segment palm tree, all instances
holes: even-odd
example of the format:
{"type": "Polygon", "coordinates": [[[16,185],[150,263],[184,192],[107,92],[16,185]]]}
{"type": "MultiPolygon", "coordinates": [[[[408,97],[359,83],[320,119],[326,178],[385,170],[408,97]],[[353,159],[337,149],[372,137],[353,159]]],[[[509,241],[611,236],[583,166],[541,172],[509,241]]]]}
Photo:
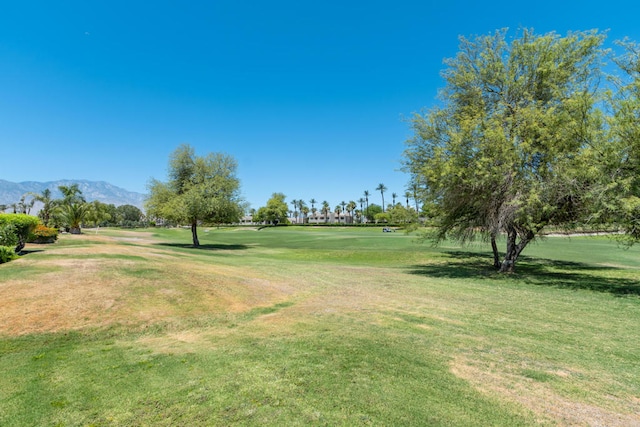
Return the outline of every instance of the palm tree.
{"type": "Polygon", "coordinates": [[[85,203],[72,203],[62,205],[57,208],[57,213],[58,217],[69,230],[71,234],[81,234],[81,225],[85,218],[89,212],[89,205],[85,203]]]}
{"type": "Polygon", "coordinates": [[[35,203],[35,199],[33,199],[28,202],[26,201],[26,197],[31,193],[27,193],[23,195],[22,196],[16,207],[19,213],[25,214],[29,214],[31,209],[34,205],[35,203]]]}
{"type": "Polygon", "coordinates": [[[54,206],[54,201],[51,196],[51,190],[47,188],[43,190],[41,194],[29,193],[34,197],[34,201],[37,201],[43,203],[43,207],[41,209],[38,213],[38,216],[42,221],[45,226],[49,226],[49,223],[54,206]]]}
{"type": "Polygon", "coordinates": [[[384,193],[387,189],[387,187],[382,183],[381,183],[376,187],[376,191],[380,191],[381,192],[382,200],[382,211],[385,212],[384,193]]]}
{"type": "Polygon", "coordinates": [[[325,223],[328,222],[328,214],[330,209],[329,204],[327,201],[323,201],[322,204],[322,209],[321,211],[323,212],[325,219],[325,223]]]}
{"type": "MultiPolygon", "coordinates": [[[[365,199],[364,198],[360,198],[358,201],[360,204],[360,211],[361,213],[364,212],[363,209],[363,204],[365,201],[365,199]]],[[[360,217],[360,222],[362,222],[362,214],[360,217]]]]}
{"type": "Polygon", "coordinates": [[[303,224],[304,222],[304,214],[303,210],[306,206],[306,204],[304,200],[300,199],[298,201],[298,205],[299,213],[301,217],[303,224]]]}
{"type": "Polygon", "coordinates": [[[297,215],[297,208],[298,200],[294,199],[290,202],[293,207],[293,211],[291,213],[292,217],[298,216],[297,215]]]}
{"type": "Polygon", "coordinates": [[[411,189],[416,207],[416,212],[419,213],[418,199],[417,196],[418,190],[418,186],[415,182],[411,184],[411,189]]]}
{"type": "Polygon", "coordinates": [[[341,207],[342,206],[338,205],[334,208],[334,212],[336,213],[338,221],[339,224],[340,222],[340,215],[342,211],[341,207]]]}
{"type": "MultiPolygon", "coordinates": [[[[366,213],[368,211],[369,207],[368,203],[368,199],[370,195],[369,191],[365,189],[364,194],[366,204],[366,208],[364,212],[366,213]]],[[[366,219],[366,214],[365,217],[366,219]]]]}
{"type": "Polygon", "coordinates": [[[355,222],[354,221],[353,219],[354,217],[354,210],[356,209],[357,205],[355,201],[351,201],[347,204],[346,208],[350,215],[351,219],[351,223],[355,222]]]}
{"type": "Polygon", "coordinates": [[[392,193],[392,206],[395,206],[396,204],[395,200],[396,202],[397,195],[396,193],[392,193]]]}
{"type": "Polygon", "coordinates": [[[62,203],[65,204],[82,203],[86,202],[85,198],[82,196],[82,192],[79,188],[77,183],[67,186],[62,185],[58,187],[59,191],[63,194],[63,199],[62,203]]]}
{"type": "Polygon", "coordinates": [[[307,218],[308,217],[309,209],[306,205],[304,206],[302,206],[301,209],[303,223],[305,223],[305,218],[307,218]]]}
{"type": "Polygon", "coordinates": [[[308,202],[311,203],[311,211],[314,212],[315,212],[315,206],[313,206],[317,203],[319,203],[313,198],[308,202]]]}
{"type": "Polygon", "coordinates": [[[407,210],[409,207],[409,198],[411,197],[411,193],[410,195],[409,191],[405,191],[404,196],[406,199],[406,204],[407,210]]]}

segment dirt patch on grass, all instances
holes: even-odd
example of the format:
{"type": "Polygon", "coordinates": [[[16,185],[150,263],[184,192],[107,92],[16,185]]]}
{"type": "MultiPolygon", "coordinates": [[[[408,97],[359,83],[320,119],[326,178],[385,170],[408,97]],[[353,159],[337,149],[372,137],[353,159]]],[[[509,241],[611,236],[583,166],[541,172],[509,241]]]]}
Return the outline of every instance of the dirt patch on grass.
{"type": "MultiPolygon", "coordinates": [[[[537,416],[538,423],[547,424],[573,426],[588,426],[631,427],[640,426],[640,415],[638,405],[631,402],[615,402],[620,406],[626,407],[633,413],[619,413],[597,406],[571,400],[558,394],[542,383],[529,379],[499,371],[491,371],[490,368],[482,369],[469,363],[464,358],[460,357],[451,363],[451,370],[453,374],[467,381],[480,391],[519,404],[528,409],[537,416]]],[[[560,377],[567,377],[569,373],[562,371],[556,374],[560,377]]]]}
{"type": "MultiPolygon", "coordinates": [[[[179,254],[146,243],[154,243],[149,239],[136,240],[136,245],[125,244],[113,236],[83,235],[66,237],[77,241],[85,241],[88,245],[48,246],[42,258],[38,253],[13,261],[13,266],[20,265],[24,275],[0,282],[0,335],[20,335],[39,332],[53,332],[91,327],[102,327],[117,323],[121,324],[154,323],[171,317],[194,316],[210,313],[239,312],[282,299],[289,291],[286,287],[262,277],[259,272],[202,262],[196,259],[185,262],[179,254]]],[[[126,233],[125,238],[139,238],[132,233],[126,233]]]]}

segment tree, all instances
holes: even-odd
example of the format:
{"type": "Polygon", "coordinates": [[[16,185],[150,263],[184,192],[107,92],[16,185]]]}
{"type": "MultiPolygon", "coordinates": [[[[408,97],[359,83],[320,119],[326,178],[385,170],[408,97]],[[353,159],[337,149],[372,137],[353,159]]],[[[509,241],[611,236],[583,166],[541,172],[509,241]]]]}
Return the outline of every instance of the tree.
{"type": "Polygon", "coordinates": [[[365,201],[365,199],[360,197],[358,201],[360,205],[360,214],[361,212],[360,219],[360,223],[362,223],[362,219],[363,217],[362,213],[364,212],[363,205],[365,201]]]}
{"type": "Polygon", "coordinates": [[[324,215],[325,221],[325,223],[328,222],[328,215],[330,210],[330,206],[328,202],[327,201],[323,201],[322,204],[322,208],[321,210],[324,215]]]}
{"type": "Polygon", "coordinates": [[[57,207],[55,214],[57,220],[72,234],[81,234],[81,227],[83,222],[88,216],[90,212],[90,204],[74,202],[72,203],[64,204],[57,207]]]}
{"type": "Polygon", "coordinates": [[[376,204],[370,204],[366,209],[364,213],[364,215],[369,223],[375,221],[375,216],[383,212],[381,206],[376,204]]]}
{"type": "Polygon", "coordinates": [[[340,214],[343,212],[342,209],[341,205],[336,205],[334,209],[335,215],[336,213],[337,222],[340,223],[340,214]]]}
{"type": "Polygon", "coordinates": [[[259,208],[256,215],[257,221],[262,222],[264,221],[276,225],[279,223],[286,223],[288,210],[287,203],[285,202],[286,196],[282,193],[273,193],[271,197],[267,202],[266,206],[259,208]]]}
{"type": "Polygon", "coordinates": [[[35,203],[35,198],[30,199],[32,200],[27,201],[26,197],[31,195],[31,193],[27,193],[23,195],[22,195],[19,202],[18,202],[14,208],[17,212],[18,213],[26,214],[30,214],[30,211],[33,207],[35,203]]]}
{"type": "Polygon", "coordinates": [[[614,80],[616,90],[612,92],[609,103],[612,114],[609,118],[609,134],[607,140],[609,144],[599,150],[605,170],[601,176],[604,178],[596,192],[595,200],[601,208],[594,217],[621,227],[624,232],[620,237],[626,244],[631,245],[640,241],[640,45],[626,40],[618,43],[625,51],[619,56],[615,57],[614,61],[623,73],[619,78],[614,80]]]}
{"type": "Polygon", "coordinates": [[[119,226],[126,226],[137,225],[143,220],[144,216],[143,212],[137,207],[129,204],[124,204],[126,205],[121,205],[115,208],[117,221],[119,226]]]}
{"type": "Polygon", "coordinates": [[[308,214],[308,209],[304,200],[300,199],[299,198],[297,205],[301,219],[301,222],[304,223],[305,217],[305,210],[308,214]]]}
{"type": "Polygon", "coordinates": [[[395,206],[396,204],[396,198],[399,196],[395,193],[396,192],[392,193],[392,206],[395,206]]]}
{"type": "Polygon", "coordinates": [[[352,200],[347,204],[346,208],[350,215],[351,219],[350,220],[352,224],[354,221],[354,211],[356,210],[357,206],[356,202],[352,200]]]}
{"type": "Polygon", "coordinates": [[[404,207],[400,202],[387,210],[387,214],[389,215],[389,222],[396,224],[407,224],[414,223],[418,221],[418,216],[416,212],[412,208],[404,207]]]}
{"type": "Polygon", "coordinates": [[[376,187],[376,191],[380,191],[382,199],[382,207],[383,213],[385,210],[384,197],[384,193],[387,189],[387,187],[382,183],[381,183],[376,187]]]}
{"type": "Polygon", "coordinates": [[[77,183],[67,186],[62,185],[58,186],[58,190],[62,193],[63,197],[62,204],[85,203],[86,201],[77,183]]]}
{"type": "MultiPolygon", "coordinates": [[[[364,212],[366,213],[368,211],[369,205],[369,198],[370,194],[368,190],[365,190],[363,194],[364,196],[365,201],[365,205],[366,207],[364,212]]],[[[368,217],[365,213],[365,218],[369,218],[368,217]]]]}
{"type": "Polygon", "coordinates": [[[169,162],[169,180],[165,183],[153,179],[149,186],[149,196],[146,202],[146,210],[148,215],[190,225],[192,233],[193,246],[198,248],[200,244],[197,233],[197,225],[204,222],[217,224],[235,222],[241,217],[243,210],[239,194],[240,183],[236,175],[237,163],[231,156],[219,153],[210,153],[204,157],[196,156],[193,148],[187,144],[180,146],[171,154],[169,162]]]}
{"type": "Polygon", "coordinates": [[[422,184],[421,195],[433,212],[438,229],[436,240],[450,236],[464,243],[479,236],[491,241],[495,266],[503,272],[514,271],[517,259],[526,246],[549,224],[565,225],[578,218],[584,205],[585,190],[590,184],[585,161],[589,147],[601,134],[601,120],[595,108],[602,55],[603,36],[595,32],[575,33],[562,37],[553,33],[541,36],[524,29],[519,37],[508,42],[505,30],[471,40],[461,38],[460,51],[455,58],[446,60],[447,69],[443,73],[446,85],[442,93],[442,105],[412,119],[414,137],[408,141],[404,157],[404,168],[412,175],[412,182],[422,184]],[[499,233],[506,234],[506,249],[501,262],[496,240],[499,233]]]}
{"type": "Polygon", "coordinates": [[[30,193],[34,198],[34,200],[44,204],[38,213],[38,217],[42,220],[43,224],[48,227],[51,219],[51,215],[53,210],[55,206],[54,200],[52,197],[51,190],[47,188],[43,190],[41,194],[34,193],[30,193]]]}

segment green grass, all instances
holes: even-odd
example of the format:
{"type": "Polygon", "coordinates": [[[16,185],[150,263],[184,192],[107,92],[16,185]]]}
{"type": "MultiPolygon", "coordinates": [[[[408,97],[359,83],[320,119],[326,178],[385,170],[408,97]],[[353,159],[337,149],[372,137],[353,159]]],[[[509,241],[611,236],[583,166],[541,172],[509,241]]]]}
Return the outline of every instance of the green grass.
{"type": "MultiPolygon", "coordinates": [[[[155,310],[171,308],[170,314],[152,322],[124,320],[112,324],[65,331],[0,337],[0,426],[223,425],[507,425],[568,424],[585,422],[584,406],[599,415],[615,414],[637,422],[640,391],[640,247],[624,250],[606,238],[549,238],[526,249],[516,274],[504,276],[492,271],[490,254],[482,244],[464,248],[451,243],[434,248],[402,233],[383,233],[378,229],[285,227],[262,229],[201,229],[201,249],[190,248],[190,230],[148,230],[146,234],[156,242],[150,246],[129,241],[114,244],[138,246],[139,254],[72,254],[78,259],[94,258],[110,263],[104,280],[131,280],[125,300],[129,306],[155,310]],[[241,310],[207,309],[206,297],[222,288],[255,296],[253,305],[241,310]],[[146,255],[159,250],[166,256],[160,264],[146,255]],[[187,275],[178,273],[173,262],[193,267],[187,275]],[[564,408],[562,415],[539,406],[543,403],[564,408]],[[274,296],[261,296],[264,289],[283,289],[274,296]],[[257,285],[246,278],[260,278],[257,285]]],[[[63,236],[60,243],[0,267],[0,282],[20,279],[20,272],[39,274],[40,263],[56,258],[55,249],[82,246],[73,236],[63,236]]],[[[105,230],[104,235],[119,237],[118,230],[105,230]]]]}

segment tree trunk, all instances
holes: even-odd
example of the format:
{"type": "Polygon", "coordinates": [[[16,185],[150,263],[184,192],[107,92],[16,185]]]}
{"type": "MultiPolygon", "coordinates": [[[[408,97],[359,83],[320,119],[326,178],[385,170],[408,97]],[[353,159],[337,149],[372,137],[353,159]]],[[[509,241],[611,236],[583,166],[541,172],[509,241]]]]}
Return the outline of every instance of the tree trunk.
{"type": "Polygon", "coordinates": [[[515,228],[509,228],[507,232],[507,245],[505,258],[500,267],[500,273],[511,273],[515,272],[515,264],[521,252],[533,238],[534,236],[533,232],[529,231],[526,236],[520,236],[520,243],[517,242],[518,234],[515,228]]]}
{"type": "Polygon", "coordinates": [[[195,247],[199,247],[199,240],[197,234],[197,221],[193,221],[191,227],[193,242],[193,246],[195,247]]]}
{"type": "Polygon", "coordinates": [[[494,267],[499,270],[501,268],[502,264],[500,260],[500,258],[497,244],[495,239],[495,235],[491,235],[491,244],[493,252],[494,262],[494,267]]]}

